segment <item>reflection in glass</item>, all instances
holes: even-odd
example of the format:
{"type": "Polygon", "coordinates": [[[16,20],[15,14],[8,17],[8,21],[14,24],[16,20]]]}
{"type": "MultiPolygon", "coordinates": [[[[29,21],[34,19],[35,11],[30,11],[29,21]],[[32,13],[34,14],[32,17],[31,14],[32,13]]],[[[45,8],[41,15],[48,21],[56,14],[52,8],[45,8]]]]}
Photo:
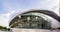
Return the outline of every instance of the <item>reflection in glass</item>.
{"type": "Polygon", "coordinates": [[[26,13],[28,14],[23,14],[19,15],[12,20],[13,22],[11,23],[14,23],[10,25],[13,29],[13,27],[18,28],[33,28],[31,29],[36,28],[39,29],[37,28],[44,29],[49,29],[51,26],[51,22],[43,18],[45,17],[43,14],[44,17],[40,17],[43,16],[39,13],[26,13]]]}

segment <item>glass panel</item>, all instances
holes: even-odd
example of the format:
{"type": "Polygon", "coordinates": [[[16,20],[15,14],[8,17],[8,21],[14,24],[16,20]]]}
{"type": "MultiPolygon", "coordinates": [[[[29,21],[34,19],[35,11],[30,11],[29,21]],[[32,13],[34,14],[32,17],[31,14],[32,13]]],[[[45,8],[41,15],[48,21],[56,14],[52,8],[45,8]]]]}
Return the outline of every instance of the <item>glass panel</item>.
{"type": "Polygon", "coordinates": [[[42,17],[41,16],[39,13],[29,13],[25,14],[22,14],[16,17],[20,17],[17,19],[16,20],[14,23],[16,24],[13,24],[13,27],[22,28],[33,28],[31,29],[35,28],[40,29],[38,28],[43,29],[49,29],[51,26],[51,22],[50,22],[46,20],[42,17]]]}

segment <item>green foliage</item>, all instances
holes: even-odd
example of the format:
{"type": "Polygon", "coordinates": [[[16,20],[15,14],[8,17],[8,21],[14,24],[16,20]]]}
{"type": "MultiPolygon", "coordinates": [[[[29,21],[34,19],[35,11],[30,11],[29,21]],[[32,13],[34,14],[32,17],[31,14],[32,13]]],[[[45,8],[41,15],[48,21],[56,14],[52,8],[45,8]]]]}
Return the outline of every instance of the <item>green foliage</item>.
{"type": "Polygon", "coordinates": [[[2,26],[0,26],[0,30],[7,30],[7,28],[2,26]]]}

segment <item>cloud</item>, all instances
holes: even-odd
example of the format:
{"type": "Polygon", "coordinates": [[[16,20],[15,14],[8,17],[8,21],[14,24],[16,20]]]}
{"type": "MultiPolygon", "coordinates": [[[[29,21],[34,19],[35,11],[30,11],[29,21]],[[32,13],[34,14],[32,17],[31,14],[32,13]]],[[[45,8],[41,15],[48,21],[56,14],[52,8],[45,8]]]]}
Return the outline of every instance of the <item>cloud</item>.
{"type": "Polygon", "coordinates": [[[12,17],[17,14],[16,13],[18,13],[20,11],[21,14],[22,12],[26,12],[28,9],[44,9],[44,10],[51,10],[51,11],[54,11],[55,13],[60,14],[58,13],[59,12],[59,8],[58,8],[59,7],[58,4],[59,4],[59,0],[4,0],[5,1],[1,0],[2,4],[3,7],[2,8],[3,8],[4,12],[6,11],[5,15],[4,13],[0,15],[0,22],[2,26],[2,24],[5,26],[7,24],[8,25],[9,20],[11,20],[11,17],[12,17]],[[24,9],[27,9],[27,10],[24,9]],[[8,10],[6,11],[6,10],[8,10]],[[7,11],[9,11],[7,12],[7,11]],[[7,23],[6,23],[7,22],[7,23]],[[6,23],[6,24],[5,24],[6,23]]]}
{"type": "Polygon", "coordinates": [[[7,15],[3,14],[1,15],[0,16],[0,24],[1,26],[5,26],[8,27],[8,23],[9,17],[7,15]]]}
{"type": "Polygon", "coordinates": [[[0,17],[0,25],[3,26],[9,27],[9,21],[12,15],[15,11],[10,12],[12,11],[7,12],[9,13],[1,14],[0,17]]]}

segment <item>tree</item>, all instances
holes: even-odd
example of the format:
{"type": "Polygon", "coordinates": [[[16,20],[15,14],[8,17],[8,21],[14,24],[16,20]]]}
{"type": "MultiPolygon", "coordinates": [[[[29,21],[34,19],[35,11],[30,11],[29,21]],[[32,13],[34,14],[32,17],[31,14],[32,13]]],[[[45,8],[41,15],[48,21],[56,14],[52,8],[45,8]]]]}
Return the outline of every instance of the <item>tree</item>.
{"type": "Polygon", "coordinates": [[[7,27],[0,26],[0,30],[7,30],[7,27]]]}

